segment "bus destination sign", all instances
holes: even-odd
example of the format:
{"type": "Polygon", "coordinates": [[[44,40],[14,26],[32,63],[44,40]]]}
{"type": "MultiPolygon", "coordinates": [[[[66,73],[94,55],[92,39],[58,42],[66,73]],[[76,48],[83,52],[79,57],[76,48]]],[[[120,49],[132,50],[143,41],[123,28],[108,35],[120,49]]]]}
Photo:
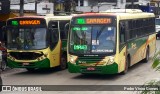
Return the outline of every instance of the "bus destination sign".
{"type": "Polygon", "coordinates": [[[34,26],[41,25],[45,25],[45,20],[43,19],[11,19],[13,20],[9,20],[7,24],[13,26],[34,26]]]}
{"type": "Polygon", "coordinates": [[[95,18],[76,18],[75,20],[75,24],[111,24],[112,22],[112,18],[105,18],[107,17],[103,18],[97,18],[99,17],[95,18]]]}
{"type": "Polygon", "coordinates": [[[15,20],[14,19],[11,23],[11,24],[16,26],[17,25],[40,25],[40,20],[20,20],[19,22],[15,20]]]}

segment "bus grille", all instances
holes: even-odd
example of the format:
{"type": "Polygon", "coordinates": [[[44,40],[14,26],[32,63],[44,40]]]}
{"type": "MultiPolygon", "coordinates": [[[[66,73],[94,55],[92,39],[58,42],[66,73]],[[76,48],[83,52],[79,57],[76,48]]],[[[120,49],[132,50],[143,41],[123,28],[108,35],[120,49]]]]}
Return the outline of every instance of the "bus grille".
{"type": "Polygon", "coordinates": [[[105,58],[103,57],[88,57],[82,56],[84,57],[81,56],[79,57],[78,58],[79,61],[84,61],[88,63],[96,63],[100,61],[103,61],[101,60],[105,58]]]}
{"type": "Polygon", "coordinates": [[[44,53],[39,54],[41,53],[28,52],[10,52],[10,55],[16,59],[19,60],[33,60],[37,59],[37,58],[42,56],[43,54],[44,53]]]}

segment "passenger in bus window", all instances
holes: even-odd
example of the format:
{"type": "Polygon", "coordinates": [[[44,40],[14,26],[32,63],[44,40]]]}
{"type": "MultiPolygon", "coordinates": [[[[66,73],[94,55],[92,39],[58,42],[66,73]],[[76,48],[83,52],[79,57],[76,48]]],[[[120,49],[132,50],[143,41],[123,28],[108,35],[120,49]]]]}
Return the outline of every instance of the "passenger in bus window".
{"type": "Polygon", "coordinates": [[[106,40],[113,40],[111,41],[115,42],[115,38],[114,29],[113,29],[110,27],[108,27],[107,35],[106,40]]]}

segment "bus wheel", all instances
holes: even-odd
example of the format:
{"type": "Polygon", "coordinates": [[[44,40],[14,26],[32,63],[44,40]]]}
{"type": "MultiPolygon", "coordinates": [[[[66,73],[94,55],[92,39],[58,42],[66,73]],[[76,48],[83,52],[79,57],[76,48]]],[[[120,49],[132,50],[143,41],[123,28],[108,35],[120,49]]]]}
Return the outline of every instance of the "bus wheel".
{"type": "Polygon", "coordinates": [[[146,64],[149,60],[149,47],[147,47],[146,53],[146,57],[145,57],[144,61],[146,64]]]}
{"type": "Polygon", "coordinates": [[[127,73],[128,71],[129,66],[130,62],[130,58],[128,57],[127,57],[125,65],[125,68],[123,72],[122,73],[123,75],[127,73]]]}
{"type": "Polygon", "coordinates": [[[60,61],[61,59],[60,64],[60,66],[59,66],[61,70],[63,70],[67,68],[67,60],[66,56],[62,55],[60,61]]]}
{"type": "Polygon", "coordinates": [[[34,72],[35,70],[35,68],[26,68],[28,72],[34,72]]]}

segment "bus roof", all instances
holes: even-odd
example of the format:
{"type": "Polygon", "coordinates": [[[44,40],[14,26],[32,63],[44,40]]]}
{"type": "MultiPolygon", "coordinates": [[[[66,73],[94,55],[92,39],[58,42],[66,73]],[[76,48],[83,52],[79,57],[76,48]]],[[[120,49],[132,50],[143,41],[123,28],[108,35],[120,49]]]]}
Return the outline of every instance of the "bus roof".
{"type": "Polygon", "coordinates": [[[8,20],[12,19],[16,19],[25,18],[44,18],[44,16],[22,16],[18,17],[10,18],[8,20]]]}
{"type": "Polygon", "coordinates": [[[48,20],[46,21],[53,20],[69,20],[73,17],[71,16],[56,16],[52,15],[54,16],[49,15],[47,16],[25,16],[12,18],[8,19],[9,20],[13,19],[26,18],[42,18],[48,20]]]}
{"type": "Polygon", "coordinates": [[[103,16],[108,15],[112,16],[116,16],[120,18],[120,20],[127,19],[135,19],[142,18],[155,17],[154,13],[141,12],[143,11],[136,9],[110,9],[112,10],[102,11],[99,13],[91,13],[87,14],[89,13],[85,14],[82,14],[74,16],[74,17],[78,17],[91,16],[99,16],[99,15],[103,16]]]}
{"type": "Polygon", "coordinates": [[[47,19],[52,20],[69,20],[73,17],[71,16],[46,16],[43,18],[47,19]]]}

